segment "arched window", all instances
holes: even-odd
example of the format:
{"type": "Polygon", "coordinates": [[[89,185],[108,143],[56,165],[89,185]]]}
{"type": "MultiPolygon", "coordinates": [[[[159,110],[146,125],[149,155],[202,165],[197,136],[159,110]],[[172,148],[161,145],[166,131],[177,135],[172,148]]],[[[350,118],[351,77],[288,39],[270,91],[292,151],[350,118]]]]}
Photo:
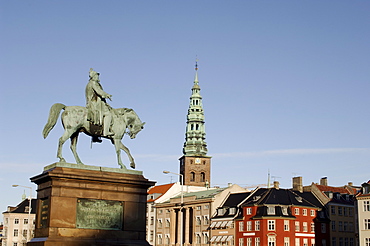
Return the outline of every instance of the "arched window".
{"type": "Polygon", "coordinates": [[[190,174],[190,181],[193,182],[195,181],[195,174],[196,173],[192,172],[190,174]]]}
{"type": "Polygon", "coordinates": [[[201,172],[200,177],[200,182],[205,182],[205,173],[203,172],[201,172]]]}

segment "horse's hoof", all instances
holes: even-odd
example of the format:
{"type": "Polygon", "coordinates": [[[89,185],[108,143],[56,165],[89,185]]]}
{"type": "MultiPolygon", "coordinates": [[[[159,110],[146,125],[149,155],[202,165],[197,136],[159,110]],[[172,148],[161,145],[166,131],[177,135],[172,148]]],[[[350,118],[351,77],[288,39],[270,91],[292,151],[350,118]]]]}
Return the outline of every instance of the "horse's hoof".
{"type": "Polygon", "coordinates": [[[64,158],[60,158],[59,162],[64,162],[65,163],[66,162],[64,158]]]}

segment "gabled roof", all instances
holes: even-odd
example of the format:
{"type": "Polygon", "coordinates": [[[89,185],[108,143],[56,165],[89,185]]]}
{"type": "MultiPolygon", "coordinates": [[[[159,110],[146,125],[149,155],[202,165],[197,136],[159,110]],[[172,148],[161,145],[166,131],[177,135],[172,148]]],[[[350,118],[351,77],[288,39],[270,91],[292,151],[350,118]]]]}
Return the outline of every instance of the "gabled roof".
{"type": "MultiPolygon", "coordinates": [[[[3,212],[3,214],[6,213],[23,213],[28,214],[28,210],[26,210],[26,207],[29,207],[29,199],[25,199],[15,207],[16,208],[12,210],[8,212],[8,211],[3,212]]],[[[31,199],[31,214],[36,214],[36,209],[37,199],[31,199]]]]}
{"type": "Polygon", "coordinates": [[[327,191],[326,192],[330,191],[335,193],[336,192],[343,194],[350,194],[349,190],[346,189],[341,187],[335,187],[322,185],[316,184],[317,188],[321,191],[323,192],[327,191]]]}
{"type": "Polygon", "coordinates": [[[167,184],[155,186],[151,187],[148,191],[148,194],[162,194],[160,195],[154,199],[150,199],[146,201],[148,202],[152,202],[159,198],[160,197],[168,191],[175,183],[169,183],[171,184],[167,184]]]}
{"type": "Polygon", "coordinates": [[[290,205],[310,207],[317,207],[313,203],[307,200],[299,194],[298,194],[291,190],[287,189],[265,188],[260,188],[250,197],[243,203],[243,206],[254,205],[290,205]]]}
{"type": "Polygon", "coordinates": [[[223,207],[235,207],[241,202],[248,197],[251,193],[252,192],[241,192],[239,193],[231,193],[228,197],[226,201],[224,202],[223,207]]]}
{"type": "MultiPolygon", "coordinates": [[[[197,200],[198,199],[212,198],[213,197],[221,192],[227,188],[219,188],[215,189],[212,189],[201,191],[185,193],[184,196],[185,197],[190,197],[195,196],[197,200]]],[[[181,196],[177,196],[177,198],[179,197],[181,196]]]]}

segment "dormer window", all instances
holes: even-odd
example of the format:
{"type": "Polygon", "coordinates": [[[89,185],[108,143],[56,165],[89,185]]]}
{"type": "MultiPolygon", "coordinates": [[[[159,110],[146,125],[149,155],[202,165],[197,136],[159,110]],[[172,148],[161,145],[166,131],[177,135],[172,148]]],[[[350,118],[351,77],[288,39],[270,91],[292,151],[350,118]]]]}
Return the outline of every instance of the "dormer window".
{"type": "Polygon", "coordinates": [[[230,208],[229,211],[230,216],[231,215],[235,215],[236,211],[236,208],[232,207],[234,208],[230,208]]]}
{"type": "Polygon", "coordinates": [[[257,201],[262,197],[260,196],[254,196],[253,199],[253,201],[257,201]]]}
{"type": "Polygon", "coordinates": [[[219,216],[223,216],[225,213],[225,209],[223,208],[219,208],[217,211],[219,216]]]}
{"type": "Polygon", "coordinates": [[[268,206],[267,213],[269,215],[275,215],[275,206],[268,206]]]}
{"type": "Polygon", "coordinates": [[[288,215],[288,208],[286,207],[282,207],[282,214],[284,215],[288,215]]]}
{"type": "Polygon", "coordinates": [[[295,197],[298,202],[302,203],[303,202],[303,198],[301,197],[295,197]]]}

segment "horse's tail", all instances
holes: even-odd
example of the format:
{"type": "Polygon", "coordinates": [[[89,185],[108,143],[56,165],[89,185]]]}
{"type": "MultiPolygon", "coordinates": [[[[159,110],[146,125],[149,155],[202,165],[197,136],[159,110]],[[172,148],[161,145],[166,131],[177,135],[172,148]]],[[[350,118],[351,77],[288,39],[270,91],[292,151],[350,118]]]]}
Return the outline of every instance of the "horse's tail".
{"type": "Polygon", "coordinates": [[[52,105],[51,109],[50,109],[48,121],[44,127],[43,132],[43,137],[46,138],[51,130],[52,130],[56,123],[61,110],[66,108],[64,107],[67,107],[63,104],[59,103],[54,103],[56,104],[52,105]]]}

